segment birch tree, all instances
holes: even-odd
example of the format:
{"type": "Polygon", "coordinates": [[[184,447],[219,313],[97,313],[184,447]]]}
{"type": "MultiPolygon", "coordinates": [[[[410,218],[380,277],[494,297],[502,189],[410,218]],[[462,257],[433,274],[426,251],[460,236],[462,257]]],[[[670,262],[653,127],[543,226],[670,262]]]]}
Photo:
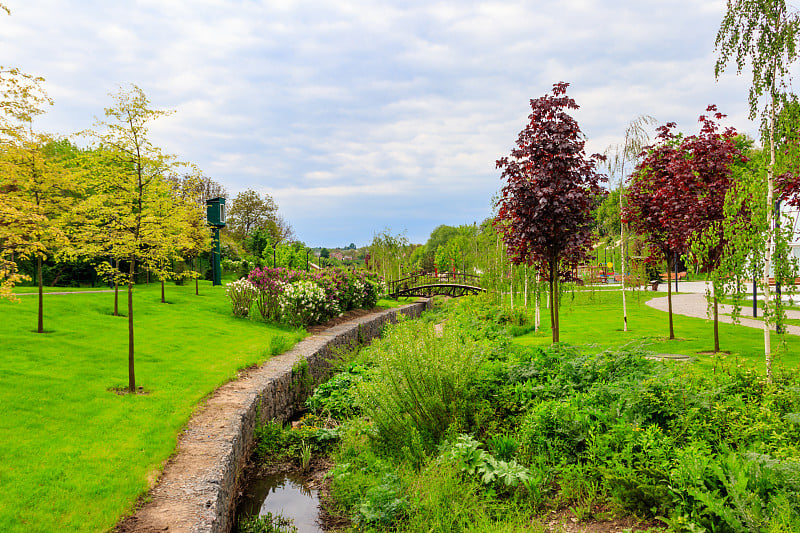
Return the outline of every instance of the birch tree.
{"type": "Polygon", "coordinates": [[[715,75],[718,79],[729,63],[734,62],[739,75],[749,63],[752,76],[748,97],[750,118],[754,119],[759,112],[759,104],[762,99],[765,103],[761,111],[766,123],[761,133],[769,148],[769,163],[766,168],[766,244],[762,252],[764,257],[762,278],[760,284],[764,294],[764,348],[767,379],[772,379],[772,350],[770,340],[770,333],[775,322],[775,310],[771,302],[769,280],[775,246],[774,218],[775,134],[775,120],[780,94],[785,91],[791,65],[797,57],[797,41],[800,34],[800,21],[797,12],[790,12],[785,0],[728,0],[726,13],[719,28],[715,42],[719,55],[715,68],[715,75]]]}
{"type": "MultiPolygon", "coordinates": [[[[628,177],[627,171],[635,166],[644,148],[650,141],[647,127],[656,124],[656,119],[648,115],[640,115],[628,124],[625,130],[623,142],[615,145],[609,146],[606,150],[606,165],[609,175],[609,181],[613,183],[616,177],[619,196],[619,208],[621,214],[624,210],[624,188],[625,182],[628,177]]],[[[623,331],[628,332],[627,310],[625,286],[627,267],[626,226],[624,219],[620,216],[620,238],[619,242],[621,263],[621,284],[623,311],[623,331]]]]}

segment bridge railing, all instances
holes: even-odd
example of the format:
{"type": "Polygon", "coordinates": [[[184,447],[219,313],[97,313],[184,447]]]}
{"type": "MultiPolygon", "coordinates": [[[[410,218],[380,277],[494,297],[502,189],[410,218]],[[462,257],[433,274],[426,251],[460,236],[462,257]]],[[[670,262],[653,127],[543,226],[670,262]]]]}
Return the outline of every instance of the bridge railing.
{"type": "Polygon", "coordinates": [[[414,272],[403,278],[390,282],[388,287],[390,295],[412,288],[427,285],[450,284],[477,286],[479,285],[480,276],[468,273],[447,271],[438,273],[430,272],[414,272]]]}

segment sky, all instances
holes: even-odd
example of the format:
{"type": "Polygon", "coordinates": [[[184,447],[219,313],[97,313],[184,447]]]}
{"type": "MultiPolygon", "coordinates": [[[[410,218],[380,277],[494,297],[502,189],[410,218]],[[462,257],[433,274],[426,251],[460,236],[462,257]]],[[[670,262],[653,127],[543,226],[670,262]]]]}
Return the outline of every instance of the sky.
{"type": "Polygon", "coordinates": [[[176,111],[152,124],[151,140],[163,150],[193,164],[227,189],[230,198],[248,189],[272,196],[299,239],[310,246],[368,245],[377,232],[387,231],[422,244],[436,226],[479,223],[492,215],[492,199],[503,186],[495,161],[509,153],[530,112],[529,100],[549,93],[556,82],[570,82],[568,93],[581,108],[573,113],[587,139],[586,154],[604,151],[610,145],[621,142],[625,127],[640,114],[652,115],[660,123],[677,122],[680,132],[697,133],[697,118],[712,103],[729,116],[724,123],[756,137],[757,125],[748,119],[749,71],[737,76],[733,67],[714,80],[714,42],[725,8],[725,0],[564,0],[560,1],[320,0],[2,0],[12,15],[0,14],[0,65],[45,77],[45,88],[55,103],[35,124],[38,130],[65,136],[91,127],[113,101],[110,95],[135,84],[143,89],[154,108],[176,111]]]}

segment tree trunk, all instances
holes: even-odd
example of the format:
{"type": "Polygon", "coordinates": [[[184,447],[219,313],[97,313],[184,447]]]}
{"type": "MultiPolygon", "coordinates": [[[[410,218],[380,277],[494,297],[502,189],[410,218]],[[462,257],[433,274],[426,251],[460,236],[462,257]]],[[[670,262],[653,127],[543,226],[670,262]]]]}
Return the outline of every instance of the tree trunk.
{"type": "Polygon", "coordinates": [[[527,265],[525,265],[524,270],[524,307],[527,311],[528,305],[528,270],[527,265]]]}
{"type": "Polygon", "coordinates": [[[560,303],[560,294],[558,274],[558,270],[556,265],[554,282],[553,299],[554,306],[555,326],[555,342],[560,342],[560,317],[559,313],[560,303]]]}
{"type": "Polygon", "coordinates": [[[513,265],[511,265],[510,268],[510,306],[513,311],[514,305],[514,286],[513,269],[513,265]]]}
{"type": "Polygon", "coordinates": [[[165,300],[165,280],[163,279],[161,279],[161,303],[166,303],[165,300]]]}
{"type": "Polygon", "coordinates": [[[128,287],[128,326],[129,340],[128,359],[129,381],[128,387],[129,393],[135,393],[136,387],[134,364],[134,332],[133,309],[133,283],[135,263],[135,258],[131,258],[129,270],[128,287]]]}
{"type": "Polygon", "coordinates": [[[42,266],[42,258],[39,254],[37,257],[37,267],[38,289],[38,318],[37,333],[44,333],[43,322],[43,289],[42,266]]]}
{"type": "Polygon", "coordinates": [[[119,282],[118,278],[119,270],[119,258],[116,261],[116,272],[114,276],[114,309],[113,316],[119,316],[118,308],[119,292],[119,282]]]}
{"type": "Polygon", "coordinates": [[[558,310],[557,298],[556,294],[557,288],[557,277],[556,260],[551,258],[549,267],[550,273],[549,287],[550,291],[549,297],[551,320],[552,340],[553,344],[559,342],[558,310]]]}
{"type": "Polygon", "coordinates": [[[666,263],[667,261],[667,278],[668,300],[668,309],[669,331],[669,339],[672,340],[675,338],[673,325],[672,302],[671,279],[671,268],[672,262],[670,258],[670,254],[666,254],[667,256],[666,263]]]}
{"type": "MultiPolygon", "coordinates": [[[[621,251],[621,256],[620,260],[621,264],[621,285],[622,295],[623,317],[623,331],[628,332],[627,311],[626,303],[625,284],[626,262],[624,239],[624,223],[621,223],[620,245],[621,251]]],[[[622,211],[622,194],[620,194],[620,208],[622,211]]]]}
{"type": "Polygon", "coordinates": [[[718,300],[716,294],[714,294],[713,299],[713,310],[714,326],[714,352],[716,353],[720,351],[719,342],[718,316],[718,300]]]}
{"type": "Polygon", "coordinates": [[[556,334],[555,323],[553,299],[553,272],[552,263],[548,265],[549,275],[549,284],[548,304],[550,312],[551,332],[552,342],[555,342],[556,334]]]}
{"type": "Polygon", "coordinates": [[[539,332],[540,328],[540,291],[540,275],[537,271],[536,278],[536,287],[534,296],[535,300],[535,331],[539,332]]]}
{"type": "Polygon", "coordinates": [[[197,272],[197,258],[193,258],[193,270],[198,274],[195,278],[195,283],[196,295],[199,295],[199,276],[199,272],[197,272]]]}
{"type": "Polygon", "coordinates": [[[773,251],[775,246],[774,223],[774,183],[773,185],[775,156],[774,126],[775,116],[775,92],[774,81],[771,90],[771,96],[769,122],[770,148],[770,162],[767,169],[767,231],[768,238],[765,256],[764,276],[764,318],[763,323],[766,378],[768,382],[772,382],[772,374],[771,341],[770,337],[772,320],[770,320],[772,314],[770,307],[771,298],[769,281],[773,251]]]}

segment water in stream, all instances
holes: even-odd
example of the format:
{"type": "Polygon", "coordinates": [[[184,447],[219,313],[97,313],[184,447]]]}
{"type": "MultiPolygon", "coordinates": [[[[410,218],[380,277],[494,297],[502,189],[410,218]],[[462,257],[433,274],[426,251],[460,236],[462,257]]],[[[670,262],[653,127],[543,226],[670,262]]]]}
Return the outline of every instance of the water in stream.
{"type": "Polygon", "coordinates": [[[241,496],[237,515],[241,518],[258,515],[262,516],[269,512],[274,516],[279,514],[286,518],[292,519],[299,533],[323,533],[316,523],[318,515],[318,506],[319,502],[318,491],[307,486],[299,475],[280,473],[253,480],[247,487],[246,493],[241,496]]]}

